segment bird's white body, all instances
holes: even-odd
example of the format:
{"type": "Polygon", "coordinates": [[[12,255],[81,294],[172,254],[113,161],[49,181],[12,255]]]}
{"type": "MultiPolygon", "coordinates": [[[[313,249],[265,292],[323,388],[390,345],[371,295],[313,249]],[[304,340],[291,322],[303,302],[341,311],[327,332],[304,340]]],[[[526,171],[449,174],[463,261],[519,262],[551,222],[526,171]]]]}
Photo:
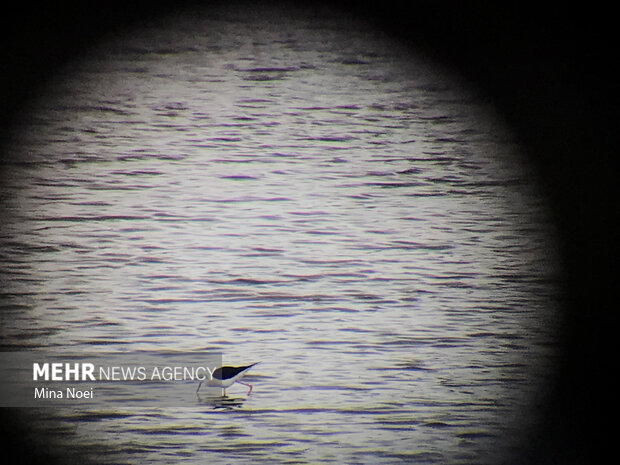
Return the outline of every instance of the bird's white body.
{"type": "Polygon", "coordinates": [[[247,372],[243,372],[231,378],[222,380],[215,378],[207,379],[204,384],[210,387],[215,387],[228,388],[236,382],[241,380],[246,373],[247,372]]]}

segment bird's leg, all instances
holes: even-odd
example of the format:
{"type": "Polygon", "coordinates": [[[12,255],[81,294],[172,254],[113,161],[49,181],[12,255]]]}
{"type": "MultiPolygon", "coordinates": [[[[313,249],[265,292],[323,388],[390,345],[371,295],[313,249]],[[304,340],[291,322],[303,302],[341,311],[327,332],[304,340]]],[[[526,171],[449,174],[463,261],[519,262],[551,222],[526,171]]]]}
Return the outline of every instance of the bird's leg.
{"type": "Polygon", "coordinates": [[[241,384],[249,387],[250,388],[247,394],[248,396],[252,391],[253,387],[252,385],[248,383],[244,383],[240,381],[237,381],[241,384]]]}
{"type": "Polygon", "coordinates": [[[226,392],[224,387],[222,390],[223,392],[222,396],[225,397],[226,396],[226,392]]]}

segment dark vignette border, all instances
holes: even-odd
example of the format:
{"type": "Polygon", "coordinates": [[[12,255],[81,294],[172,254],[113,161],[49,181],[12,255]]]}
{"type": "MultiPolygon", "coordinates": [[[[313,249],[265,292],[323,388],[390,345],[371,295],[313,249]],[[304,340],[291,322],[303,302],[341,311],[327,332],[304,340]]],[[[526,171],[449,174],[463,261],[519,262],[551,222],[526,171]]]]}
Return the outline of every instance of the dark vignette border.
{"type": "MultiPolygon", "coordinates": [[[[539,2],[466,2],[455,0],[427,0],[404,2],[385,0],[378,2],[331,1],[324,4],[340,8],[343,15],[361,15],[405,43],[441,61],[472,82],[499,111],[526,146],[527,153],[538,168],[558,231],[564,271],[565,300],[562,363],[545,410],[545,422],[524,447],[522,457],[507,458],[508,462],[580,464],[593,463],[605,448],[607,428],[602,421],[610,398],[610,369],[607,358],[612,354],[605,345],[614,339],[607,334],[613,307],[610,297],[614,288],[618,232],[613,219],[617,209],[613,188],[615,181],[611,162],[617,148],[612,103],[616,82],[611,72],[614,55],[612,15],[600,5],[562,4],[541,6],[539,2]]],[[[12,5],[0,18],[0,147],[21,109],[40,92],[42,85],[60,66],[81,54],[101,36],[165,15],[177,8],[191,6],[192,2],[99,1],[12,5]]],[[[0,412],[0,436],[5,457],[20,456],[20,463],[66,463],[43,445],[26,441],[27,425],[19,424],[5,412],[0,412]]],[[[268,2],[237,2],[237,8],[256,9],[268,2]]],[[[300,6],[299,2],[269,2],[300,6]]]]}

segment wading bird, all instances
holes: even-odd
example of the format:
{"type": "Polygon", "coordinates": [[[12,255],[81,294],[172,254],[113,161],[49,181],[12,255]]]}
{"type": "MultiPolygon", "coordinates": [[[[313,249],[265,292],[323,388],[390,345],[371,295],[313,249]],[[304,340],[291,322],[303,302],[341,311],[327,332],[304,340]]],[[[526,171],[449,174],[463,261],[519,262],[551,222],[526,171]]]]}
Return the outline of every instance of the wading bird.
{"type": "Polygon", "coordinates": [[[252,392],[253,386],[248,383],[243,383],[241,380],[249,370],[259,362],[256,362],[247,366],[237,367],[223,366],[213,371],[211,379],[201,380],[196,391],[197,394],[204,380],[207,386],[216,387],[221,387],[223,390],[223,396],[226,396],[226,389],[236,382],[249,387],[248,395],[252,392]]]}

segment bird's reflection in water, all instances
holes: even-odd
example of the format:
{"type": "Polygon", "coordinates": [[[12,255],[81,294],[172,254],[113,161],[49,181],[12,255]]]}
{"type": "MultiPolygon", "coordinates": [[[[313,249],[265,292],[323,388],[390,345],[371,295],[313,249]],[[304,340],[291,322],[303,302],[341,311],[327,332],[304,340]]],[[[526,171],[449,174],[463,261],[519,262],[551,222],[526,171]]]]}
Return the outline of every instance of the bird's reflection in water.
{"type": "Polygon", "coordinates": [[[233,397],[218,395],[203,395],[197,394],[197,398],[199,403],[204,405],[208,405],[215,409],[234,409],[239,408],[242,406],[246,399],[241,397],[233,397]]]}

